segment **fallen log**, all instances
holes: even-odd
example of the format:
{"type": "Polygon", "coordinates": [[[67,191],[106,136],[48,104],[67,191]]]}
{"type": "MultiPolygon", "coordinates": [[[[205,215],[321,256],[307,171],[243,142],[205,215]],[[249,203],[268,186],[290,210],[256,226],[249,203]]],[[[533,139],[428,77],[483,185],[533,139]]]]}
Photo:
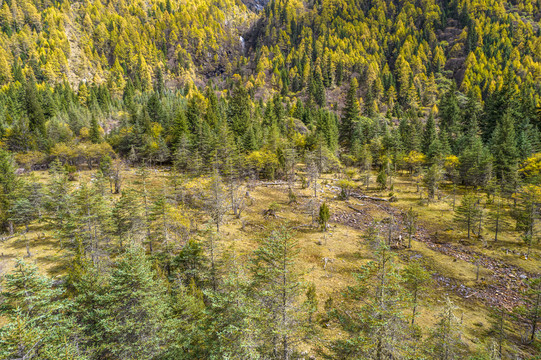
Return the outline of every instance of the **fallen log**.
{"type": "Polygon", "coordinates": [[[282,182],[279,181],[275,182],[269,182],[259,183],[258,186],[265,186],[263,187],[272,186],[276,186],[287,185],[288,183],[284,181],[282,182]]]}
{"type": "Polygon", "coordinates": [[[357,208],[352,205],[348,205],[349,208],[357,212],[358,213],[362,213],[362,210],[357,208]]]}
{"type": "Polygon", "coordinates": [[[389,199],[382,198],[370,196],[357,194],[354,193],[349,196],[362,200],[366,200],[379,201],[388,202],[391,200],[389,199]]]}

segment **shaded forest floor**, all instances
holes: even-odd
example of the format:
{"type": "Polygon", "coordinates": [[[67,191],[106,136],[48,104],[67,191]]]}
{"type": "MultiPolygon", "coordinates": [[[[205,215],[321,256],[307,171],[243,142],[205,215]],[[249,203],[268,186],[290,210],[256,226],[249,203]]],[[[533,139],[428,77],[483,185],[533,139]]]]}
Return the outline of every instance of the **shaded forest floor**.
{"type": "MultiPolygon", "coordinates": [[[[240,219],[229,213],[220,229],[220,247],[222,251],[233,250],[246,260],[257,246],[267,225],[286,222],[295,231],[301,250],[299,261],[305,280],[315,284],[319,303],[317,320],[322,328],[322,334],[302,346],[308,352],[341,335],[340,331],[324,321],[324,304],[331,297],[335,303],[343,300],[343,291],[354,282],[354,273],[365,263],[372,259],[374,249],[362,238],[370,224],[374,224],[382,237],[389,240],[395,249],[401,264],[405,264],[409,259],[418,259],[430,270],[434,283],[423,298],[420,314],[415,321],[425,330],[435,323],[447,295],[453,300],[457,307],[456,313],[463,323],[464,338],[471,351],[483,344],[489,331],[488,313],[491,307],[503,307],[510,310],[521,303],[520,293],[525,289],[524,280],[536,273],[541,269],[541,251],[539,243],[535,243],[529,258],[525,259],[526,246],[519,240],[518,233],[511,231],[501,233],[498,242],[492,242],[493,234],[485,229],[481,237],[473,236],[467,241],[465,232],[458,229],[453,219],[452,193],[444,188],[440,200],[429,204],[422,200],[415,184],[407,175],[395,177],[392,194],[375,189],[375,179],[371,178],[371,186],[367,189],[358,180],[358,187],[347,201],[339,199],[335,175],[324,175],[318,184],[318,203],[326,202],[330,206],[331,219],[328,231],[324,233],[312,219],[310,202],[313,194],[313,188],[302,188],[299,181],[292,186],[297,200],[290,202],[288,183],[282,182],[253,182],[245,189],[250,193],[240,219]],[[404,225],[404,213],[411,208],[419,215],[417,230],[413,236],[411,248],[407,248],[408,235],[404,225]],[[388,200],[391,194],[397,202],[375,201],[357,195],[367,195],[388,200]],[[275,209],[275,216],[264,216],[265,209],[275,209]],[[476,279],[479,264],[479,280],[476,279]]],[[[12,237],[6,237],[0,243],[0,274],[9,270],[17,257],[26,257],[37,263],[41,270],[54,276],[65,273],[67,254],[62,249],[54,231],[44,223],[32,223],[28,233],[17,233],[12,237]]],[[[167,175],[165,171],[158,169],[152,171],[151,187],[162,190],[167,175]]],[[[193,210],[196,228],[192,230],[195,237],[204,227],[208,220],[202,211],[193,210]]],[[[520,347],[520,329],[516,324],[508,323],[508,332],[512,338],[513,346],[520,347]]],[[[127,169],[124,174],[124,189],[135,187],[135,169],[127,169]]],[[[91,172],[79,172],[78,182],[89,181],[91,172]]],[[[45,182],[48,176],[47,172],[36,172],[34,176],[45,182]]],[[[195,178],[186,188],[193,189],[203,183],[195,178]]],[[[455,201],[458,206],[464,189],[459,189],[455,201]]]]}

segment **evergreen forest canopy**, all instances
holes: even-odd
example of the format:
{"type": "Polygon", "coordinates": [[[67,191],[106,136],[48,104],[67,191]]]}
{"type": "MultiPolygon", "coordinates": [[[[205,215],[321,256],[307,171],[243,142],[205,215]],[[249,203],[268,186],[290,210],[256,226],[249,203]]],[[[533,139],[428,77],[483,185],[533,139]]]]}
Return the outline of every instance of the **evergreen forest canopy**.
{"type": "MultiPolygon", "coordinates": [[[[268,228],[261,230],[258,249],[245,255],[223,247],[225,217],[241,218],[256,182],[286,183],[290,204],[296,204],[295,183],[309,190],[311,222],[326,232],[335,207],[322,202],[325,185],[333,181],[342,201],[357,195],[372,184],[395,199],[398,176],[406,176],[423,199],[424,208],[452,196],[452,220],[469,238],[483,238],[482,232],[519,239],[524,261],[540,263],[538,224],[541,214],[541,0],[374,1],[362,0],[286,0],[256,1],[224,0],[72,1],[0,0],[0,231],[7,240],[22,234],[28,258],[33,258],[26,235],[37,225],[54,238],[62,252],[62,277],[48,278],[28,259],[19,259],[3,277],[0,301],[0,359],[293,359],[310,357],[340,359],[497,359],[540,356],[541,284],[539,270],[527,272],[520,287],[521,298],[509,308],[497,304],[482,344],[465,344],[453,303],[448,299],[428,330],[415,323],[417,308],[431,281],[430,272],[419,261],[404,262],[392,243],[393,217],[385,224],[368,223],[362,240],[371,248],[371,259],[355,270],[355,283],[341,290],[342,299],[324,298],[312,282],[306,282],[298,266],[301,249],[296,233],[280,220],[276,203],[264,210],[268,228]],[[150,169],[167,169],[161,182],[150,169]],[[326,332],[328,327],[339,329],[340,337],[326,332]]],[[[401,216],[404,232],[415,238],[419,214],[412,209],[401,216]]],[[[479,279],[480,256],[469,254],[479,279]]]]}

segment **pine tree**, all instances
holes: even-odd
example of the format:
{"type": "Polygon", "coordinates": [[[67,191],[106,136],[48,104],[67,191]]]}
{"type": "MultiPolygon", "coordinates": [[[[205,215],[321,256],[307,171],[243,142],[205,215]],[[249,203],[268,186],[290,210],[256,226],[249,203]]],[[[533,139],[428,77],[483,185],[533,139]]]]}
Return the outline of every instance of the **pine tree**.
{"type": "Polygon", "coordinates": [[[428,170],[424,176],[423,181],[427,189],[428,201],[433,200],[437,191],[438,191],[439,185],[443,178],[443,172],[441,168],[438,164],[433,164],[428,170]]]}
{"type": "Polygon", "coordinates": [[[136,240],[142,236],[141,232],[141,228],[143,224],[143,220],[141,212],[140,205],[138,201],[137,194],[134,190],[125,190],[118,201],[116,202],[112,212],[112,216],[114,231],[119,240],[119,245],[121,250],[123,249],[126,240],[136,240]]]}
{"type": "Polygon", "coordinates": [[[463,150],[459,158],[459,169],[458,169],[461,181],[466,185],[477,187],[487,185],[492,176],[493,170],[493,158],[491,153],[488,148],[484,146],[480,137],[477,136],[470,140],[470,145],[463,150]]]}
{"type": "Polygon", "coordinates": [[[64,226],[70,215],[72,208],[71,188],[67,171],[62,165],[58,158],[51,163],[49,172],[50,174],[45,193],[44,205],[47,212],[46,220],[52,224],[54,229],[58,232],[64,226]]]}
{"type": "Polygon", "coordinates": [[[148,187],[149,176],[148,169],[144,165],[138,169],[137,174],[137,178],[136,182],[140,187],[139,191],[140,197],[142,201],[143,223],[143,227],[146,233],[146,240],[149,245],[149,250],[151,254],[153,251],[153,245],[151,235],[151,226],[150,209],[151,201],[149,192],[148,187]]]}
{"type": "Polygon", "coordinates": [[[456,151],[456,142],[460,136],[461,114],[456,93],[456,84],[453,82],[451,87],[443,96],[440,102],[439,110],[440,122],[440,130],[447,133],[449,137],[451,148],[456,151]]]}
{"type": "Polygon", "coordinates": [[[208,190],[208,193],[205,200],[206,210],[209,216],[216,227],[216,230],[219,234],[220,230],[220,226],[224,219],[225,214],[228,208],[226,190],[224,186],[221,177],[216,170],[211,179],[208,190]]]}
{"type": "Polygon", "coordinates": [[[493,343],[496,345],[494,350],[495,350],[491,357],[491,358],[496,359],[504,359],[504,353],[503,349],[505,345],[506,341],[506,332],[505,325],[507,316],[505,308],[498,309],[494,307],[489,314],[490,324],[490,330],[492,338],[493,343]]]}
{"type": "Polygon", "coordinates": [[[500,196],[494,195],[494,202],[490,209],[487,221],[489,229],[494,232],[494,242],[498,242],[498,235],[504,230],[508,227],[508,223],[505,217],[505,212],[503,208],[503,202],[500,196]]]}
{"type": "Polygon", "coordinates": [[[405,219],[406,230],[408,234],[408,248],[411,248],[411,243],[412,237],[416,231],[417,225],[417,214],[414,212],[412,206],[405,215],[405,219]]]}
{"type": "Polygon", "coordinates": [[[520,308],[519,311],[527,319],[529,328],[526,336],[523,336],[523,341],[530,344],[535,341],[536,333],[539,327],[539,323],[541,320],[541,276],[536,278],[532,278],[527,281],[527,285],[528,287],[525,293],[525,306],[520,308]]]}
{"type": "Polygon", "coordinates": [[[200,241],[193,239],[189,239],[178,254],[172,261],[172,271],[182,282],[186,286],[195,286],[199,288],[207,282],[208,268],[208,261],[204,250],[203,245],[200,241]]]}
{"type": "Polygon", "coordinates": [[[250,113],[250,96],[244,87],[238,85],[233,90],[228,106],[227,115],[230,128],[235,136],[241,137],[248,128],[251,116],[250,113]]]}
{"type": "Polygon", "coordinates": [[[28,198],[20,197],[14,200],[9,210],[9,220],[16,224],[20,224],[25,226],[25,232],[29,232],[29,223],[37,217],[37,210],[30,202],[28,198]]]}

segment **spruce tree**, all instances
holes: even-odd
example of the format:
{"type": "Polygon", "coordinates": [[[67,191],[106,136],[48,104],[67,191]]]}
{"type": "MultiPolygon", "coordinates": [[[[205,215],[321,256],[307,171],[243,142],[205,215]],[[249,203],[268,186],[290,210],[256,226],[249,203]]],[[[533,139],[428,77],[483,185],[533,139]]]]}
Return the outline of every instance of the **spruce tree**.
{"type": "Polygon", "coordinates": [[[29,359],[52,358],[58,359],[79,358],[83,359],[87,357],[78,351],[80,343],[80,334],[72,316],[73,310],[73,305],[66,297],[63,287],[54,286],[52,280],[39,274],[37,267],[21,260],[17,260],[13,271],[5,275],[3,280],[2,293],[3,302],[0,308],[0,314],[4,320],[0,329],[2,340],[0,347],[0,357],[7,359],[29,359]]]}
{"type": "Polygon", "coordinates": [[[401,285],[402,280],[397,267],[394,255],[384,241],[376,235],[377,248],[374,259],[361,267],[360,271],[356,276],[356,284],[349,287],[347,295],[350,301],[331,311],[331,315],[337,318],[343,329],[347,331],[348,337],[344,339],[333,341],[330,347],[334,358],[346,359],[353,358],[367,358],[381,360],[395,357],[408,352],[407,332],[402,309],[404,296],[401,285]]]}
{"type": "Polygon", "coordinates": [[[489,229],[494,232],[494,242],[498,242],[498,235],[504,230],[508,227],[508,223],[505,217],[505,211],[503,207],[503,201],[499,195],[494,195],[494,202],[490,208],[487,221],[489,229]]]}
{"type": "Polygon", "coordinates": [[[441,132],[446,132],[449,137],[451,147],[456,153],[456,144],[461,132],[461,112],[456,94],[456,86],[454,82],[452,82],[452,86],[443,96],[440,102],[439,110],[440,124],[439,124],[441,132]]]}
{"type": "Polygon", "coordinates": [[[455,213],[455,222],[461,227],[467,229],[467,236],[469,240],[470,238],[471,231],[475,224],[479,216],[479,209],[477,203],[479,201],[473,194],[468,194],[463,197],[460,205],[456,208],[455,213]]]}
{"type": "Polygon", "coordinates": [[[444,360],[460,359],[464,348],[464,344],[461,340],[462,331],[459,321],[454,312],[456,307],[447,296],[444,308],[439,315],[439,320],[433,329],[425,344],[425,351],[428,357],[444,360]]]}
{"type": "Polygon", "coordinates": [[[319,213],[319,217],[318,219],[323,231],[327,231],[327,224],[329,220],[330,216],[329,208],[326,203],[324,203],[320,206],[319,213]]]}
{"type": "Polygon", "coordinates": [[[431,144],[437,139],[437,135],[435,122],[432,113],[431,113],[428,118],[425,127],[422,139],[422,150],[425,155],[427,155],[429,151],[431,144]]]}
{"type": "Polygon", "coordinates": [[[5,229],[8,224],[8,212],[11,206],[15,192],[18,187],[18,179],[15,173],[15,163],[11,154],[7,151],[1,148],[0,149],[0,223],[2,224],[2,228],[5,229]]]}
{"type": "Polygon", "coordinates": [[[151,263],[140,246],[131,246],[121,258],[114,264],[107,287],[107,291],[99,301],[102,307],[100,323],[103,330],[101,358],[111,356],[124,359],[151,359],[160,354],[163,349],[167,327],[168,311],[166,292],[166,286],[154,271],[151,263]]]}
{"type": "Polygon", "coordinates": [[[419,302],[424,295],[430,280],[430,273],[421,265],[419,261],[410,261],[403,271],[404,284],[408,291],[412,308],[411,325],[414,325],[415,318],[418,314],[418,310],[419,302]]]}
{"type": "Polygon", "coordinates": [[[518,155],[516,146],[516,142],[514,120],[511,116],[511,112],[508,110],[497,124],[492,135],[491,143],[492,145],[491,149],[494,159],[494,171],[497,178],[501,180],[505,190],[510,191],[515,185],[516,180],[518,155]]]}
{"type": "Polygon", "coordinates": [[[352,136],[357,128],[357,124],[360,120],[360,107],[359,102],[357,96],[358,86],[358,82],[356,78],[353,78],[350,83],[345,102],[345,106],[342,112],[342,115],[340,127],[340,141],[346,146],[350,147],[352,144],[352,136]]]}
{"type": "Polygon", "coordinates": [[[270,357],[285,360],[291,359],[297,344],[302,338],[303,333],[300,320],[303,314],[300,307],[299,298],[302,289],[299,272],[296,263],[299,252],[298,240],[284,227],[271,230],[270,234],[261,244],[254,254],[254,258],[252,262],[253,282],[251,286],[252,293],[257,294],[255,298],[260,309],[255,317],[260,325],[257,330],[260,341],[261,351],[264,357],[270,357]]]}
{"type": "Polygon", "coordinates": [[[94,113],[92,113],[91,120],[90,132],[90,136],[89,137],[91,142],[96,144],[101,142],[101,135],[100,131],[101,129],[94,113]]]}
{"type": "Polygon", "coordinates": [[[35,79],[32,75],[28,80],[25,85],[25,105],[27,114],[29,121],[29,129],[35,134],[39,137],[45,136],[46,132],[45,127],[45,116],[42,109],[37,88],[35,83],[35,79]]]}

